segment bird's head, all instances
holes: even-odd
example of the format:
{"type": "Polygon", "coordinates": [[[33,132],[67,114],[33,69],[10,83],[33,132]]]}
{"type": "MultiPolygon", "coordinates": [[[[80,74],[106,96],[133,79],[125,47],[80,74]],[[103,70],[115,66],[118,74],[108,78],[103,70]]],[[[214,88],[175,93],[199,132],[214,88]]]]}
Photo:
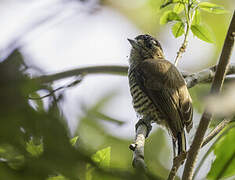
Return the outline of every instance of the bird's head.
{"type": "Polygon", "coordinates": [[[130,39],[128,39],[132,47],[130,60],[131,59],[135,61],[143,61],[143,60],[152,58],[157,59],[163,59],[164,57],[163,51],[161,46],[159,42],[154,38],[152,36],[145,34],[147,35],[140,35],[134,38],[134,40],[130,39]]]}

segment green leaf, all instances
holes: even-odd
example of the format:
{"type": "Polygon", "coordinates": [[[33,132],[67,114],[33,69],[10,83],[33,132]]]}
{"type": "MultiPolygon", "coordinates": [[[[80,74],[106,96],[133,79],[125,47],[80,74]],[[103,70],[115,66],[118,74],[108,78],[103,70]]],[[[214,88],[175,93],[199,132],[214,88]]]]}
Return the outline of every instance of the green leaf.
{"type": "Polygon", "coordinates": [[[184,9],[184,4],[180,3],[178,3],[174,6],[173,11],[178,14],[182,12],[184,9]]]}
{"type": "Polygon", "coordinates": [[[165,24],[172,21],[181,21],[181,19],[178,15],[178,14],[170,10],[169,11],[165,11],[161,17],[160,20],[160,24],[165,24]]]}
{"type": "Polygon", "coordinates": [[[76,146],[75,145],[78,139],[78,136],[76,136],[71,139],[70,140],[71,145],[72,143],[72,146],[76,146]]]}
{"type": "Polygon", "coordinates": [[[199,25],[201,21],[201,15],[199,10],[198,7],[195,11],[194,17],[192,23],[194,25],[199,25]]]}
{"type": "Polygon", "coordinates": [[[95,169],[94,167],[89,164],[87,164],[86,167],[86,171],[85,178],[86,176],[85,180],[92,180],[92,174],[95,169]]]}
{"type": "Polygon", "coordinates": [[[180,22],[175,23],[172,27],[172,31],[173,35],[177,38],[184,34],[184,27],[185,27],[184,23],[180,21],[180,22]]]}
{"type": "Polygon", "coordinates": [[[209,43],[213,43],[213,39],[211,34],[207,28],[205,26],[196,24],[197,25],[192,25],[191,28],[192,33],[200,39],[209,43]]]}
{"type": "Polygon", "coordinates": [[[210,13],[221,14],[223,14],[229,12],[225,10],[224,7],[219,5],[208,2],[203,2],[199,3],[200,10],[201,9],[210,13]]]}
{"type": "Polygon", "coordinates": [[[235,129],[233,128],[217,143],[214,149],[214,153],[216,156],[216,158],[212,164],[211,168],[207,176],[208,179],[220,179],[230,177],[235,175],[235,145],[234,141],[235,137],[235,129]]]}
{"type": "Polygon", "coordinates": [[[35,143],[33,139],[30,140],[30,141],[26,143],[26,150],[33,156],[40,156],[38,155],[42,154],[43,150],[43,143],[37,144],[39,145],[35,144],[35,143]]]}
{"type": "Polygon", "coordinates": [[[15,170],[21,169],[23,166],[25,161],[25,157],[16,150],[13,146],[6,144],[0,146],[0,157],[5,160],[9,167],[10,167],[15,170]]]}
{"type": "Polygon", "coordinates": [[[96,163],[101,167],[109,167],[110,165],[111,148],[112,147],[107,147],[107,148],[102,149],[98,151],[93,155],[92,156],[92,160],[96,163]]]}
{"type": "Polygon", "coordinates": [[[61,175],[56,175],[58,176],[55,176],[47,178],[47,180],[70,180],[61,175]]]}

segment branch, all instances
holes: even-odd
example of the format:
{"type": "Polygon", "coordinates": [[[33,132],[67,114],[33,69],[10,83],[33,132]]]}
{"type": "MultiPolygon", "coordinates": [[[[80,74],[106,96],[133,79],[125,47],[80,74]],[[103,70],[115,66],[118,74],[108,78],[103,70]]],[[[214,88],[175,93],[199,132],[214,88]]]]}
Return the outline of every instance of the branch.
{"type": "MultiPolygon", "coordinates": [[[[74,76],[82,75],[95,74],[107,74],[120,75],[124,76],[127,75],[128,70],[128,66],[109,65],[103,66],[94,66],[79,68],[54,74],[49,75],[45,75],[31,79],[39,84],[50,83],[57,80],[58,80],[74,76]]],[[[196,73],[190,74],[186,72],[181,72],[187,84],[188,89],[189,88],[193,87],[198,84],[203,83],[207,83],[211,82],[215,74],[216,68],[217,70],[217,65],[214,65],[214,66],[204,69],[196,73]]],[[[235,64],[231,63],[228,68],[226,75],[228,75],[235,74],[235,64]]],[[[232,78],[228,78],[229,80],[232,78]]]]}
{"type": "Polygon", "coordinates": [[[48,97],[52,96],[55,92],[60,90],[63,89],[72,87],[80,83],[81,82],[83,77],[81,76],[79,77],[74,81],[71,83],[70,83],[67,85],[62,86],[55,89],[50,90],[50,93],[47,94],[43,96],[39,97],[30,97],[29,95],[28,99],[34,100],[38,100],[48,97]]]}
{"type": "Polygon", "coordinates": [[[226,125],[230,123],[231,119],[225,119],[220,123],[218,123],[220,124],[216,126],[209,134],[206,138],[205,137],[201,146],[201,148],[203,147],[208,143],[220,132],[226,127],[226,125]]]}
{"type": "Polygon", "coordinates": [[[46,75],[42,76],[32,79],[34,81],[41,84],[48,83],[65,78],[81,75],[84,76],[90,74],[110,74],[123,75],[127,75],[128,69],[128,67],[127,66],[109,65],[111,66],[105,65],[107,66],[95,66],[79,68],[71,70],[58,73],[50,75],[46,75]]]}
{"type": "MultiPolygon", "coordinates": [[[[226,127],[226,125],[230,123],[231,121],[231,119],[224,119],[219,125],[214,128],[204,140],[202,144],[201,148],[203,147],[208,143],[220,132],[226,127]]],[[[173,161],[173,165],[169,174],[168,179],[169,180],[174,180],[174,179],[179,168],[182,164],[186,158],[187,153],[184,153],[179,156],[175,157],[173,161]]]]}
{"type": "MultiPolygon", "coordinates": [[[[200,83],[207,83],[212,81],[215,75],[216,69],[217,69],[217,65],[214,65],[214,66],[204,69],[196,73],[190,74],[190,75],[185,72],[182,72],[182,74],[184,77],[188,88],[190,88],[200,83]]],[[[228,66],[226,74],[227,75],[235,74],[235,64],[233,63],[232,63],[228,66]]]]}
{"type": "MultiPolygon", "coordinates": [[[[177,66],[179,60],[182,56],[182,55],[186,50],[187,46],[188,42],[187,44],[187,40],[188,32],[187,35],[186,34],[183,42],[183,43],[179,49],[177,53],[177,55],[175,59],[174,65],[177,66]]],[[[189,31],[187,27],[187,32],[189,31]]]]}
{"type": "Polygon", "coordinates": [[[134,144],[132,144],[128,147],[134,152],[133,155],[133,161],[132,163],[133,167],[137,168],[138,169],[146,169],[146,165],[144,161],[144,150],[145,138],[147,134],[147,126],[144,124],[140,124],[137,129],[136,134],[136,136],[134,144]]]}
{"type": "MultiPolygon", "coordinates": [[[[211,90],[211,94],[215,94],[219,93],[222,87],[226,73],[226,72],[232,52],[234,41],[235,24],[235,14],[234,12],[229,28],[224,44],[222,51],[217,69],[212,84],[211,90]]],[[[208,112],[207,108],[206,108],[202,116],[192,144],[190,148],[184,170],[182,179],[185,180],[191,180],[193,175],[193,171],[199,151],[203,142],[203,138],[205,134],[211,120],[212,116],[212,114],[208,112]]]]}
{"type": "Polygon", "coordinates": [[[180,154],[180,155],[175,157],[173,160],[173,165],[170,172],[168,176],[168,179],[166,180],[174,180],[177,172],[180,166],[180,164],[181,166],[186,158],[187,154],[185,151],[184,153],[180,154]]]}
{"type": "Polygon", "coordinates": [[[194,180],[197,175],[199,171],[202,166],[202,165],[208,156],[213,150],[218,141],[232,129],[235,127],[235,124],[232,125],[227,127],[219,136],[213,143],[208,150],[201,160],[195,171],[194,176],[193,174],[193,178],[194,180]]]}

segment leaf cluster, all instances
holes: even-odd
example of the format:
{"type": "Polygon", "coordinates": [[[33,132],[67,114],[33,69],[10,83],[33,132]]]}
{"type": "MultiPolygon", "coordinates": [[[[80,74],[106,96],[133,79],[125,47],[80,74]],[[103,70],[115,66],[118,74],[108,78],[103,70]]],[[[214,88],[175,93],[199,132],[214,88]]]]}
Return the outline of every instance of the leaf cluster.
{"type": "Polygon", "coordinates": [[[163,14],[160,19],[160,24],[174,23],[173,24],[171,30],[175,38],[177,38],[183,35],[187,36],[190,30],[197,38],[209,43],[213,43],[214,41],[210,31],[207,27],[206,25],[201,22],[201,11],[204,11],[215,14],[222,14],[228,12],[221,6],[213,3],[207,2],[200,2],[197,0],[166,0],[161,6],[161,8],[171,7],[170,10],[166,10],[163,14]]]}

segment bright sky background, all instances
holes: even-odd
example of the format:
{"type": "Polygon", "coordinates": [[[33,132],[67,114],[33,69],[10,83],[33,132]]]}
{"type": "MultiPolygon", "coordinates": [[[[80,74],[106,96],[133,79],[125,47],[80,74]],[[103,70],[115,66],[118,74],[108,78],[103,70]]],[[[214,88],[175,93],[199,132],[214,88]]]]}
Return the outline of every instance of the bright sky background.
{"type": "MultiPolygon", "coordinates": [[[[128,65],[128,59],[130,47],[126,38],[133,38],[137,35],[143,33],[134,25],[118,12],[107,7],[102,7],[96,6],[96,10],[91,12],[91,8],[97,0],[93,0],[86,4],[80,4],[72,1],[66,3],[62,0],[44,0],[36,1],[2,0],[0,8],[0,51],[4,50],[11,40],[17,37],[23,32],[31,27],[33,23],[38,22],[47,17],[57,15],[50,21],[42,25],[25,36],[20,42],[23,46],[22,51],[26,58],[28,65],[35,65],[48,74],[80,67],[95,65],[128,65]]],[[[134,126],[136,122],[136,116],[132,106],[127,77],[108,75],[92,75],[86,77],[78,86],[71,88],[65,90],[65,100],[62,105],[63,111],[67,119],[72,133],[75,130],[79,117],[84,116],[80,106],[84,104],[89,107],[111,91],[118,91],[117,96],[109,103],[105,109],[105,113],[120,120],[127,122],[124,126],[117,126],[110,123],[106,124],[109,128],[110,133],[123,137],[134,138],[134,126]]],[[[189,39],[189,45],[186,52],[183,56],[183,66],[180,61],[179,68],[190,71],[200,66],[207,64],[207,53],[213,53],[214,45],[203,42],[195,38],[191,35],[189,39]]],[[[161,43],[165,52],[166,58],[173,62],[177,51],[182,42],[182,38],[174,39],[170,32],[170,28],[163,27],[161,32],[156,36],[161,43]]],[[[72,81],[73,77],[65,80],[58,81],[53,85],[57,87],[72,81]]],[[[234,61],[234,52],[232,58],[234,61]]]]}
{"type": "MultiPolygon", "coordinates": [[[[72,1],[68,3],[63,3],[63,1],[55,0],[48,1],[44,0],[38,1],[20,1],[12,0],[3,2],[0,8],[0,49],[2,49],[14,38],[32,26],[35,22],[39,22],[46,17],[51,17],[56,16],[28,34],[19,42],[24,45],[22,49],[29,65],[35,65],[43,70],[44,72],[49,74],[82,66],[93,65],[115,64],[128,65],[128,59],[130,47],[126,38],[132,38],[141,33],[134,25],[118,12],[112,9],[105,7],[96,6],[96,10],[91,13],[91,8],[96,1],[94,0],[86,4],[80,4],[72,1]]],[[[134,127],[136,116],[131,104],[131,98],[129,92],[128,82],[126,77],[106,75],[93,75],[87,77],[79,86],[65,90],[65,101],[63,104],[63,111],[68,120],[72,132],[76,129],[77,119],[83,114],[80,110],[81,103],[85,103],[88,107],[95,103],[99,99],[106,94],[113,90],[118,90],[119,93],[106,109],[107,114],[128,123],[121,127],[115,127],[116,131],[111,132],[123,136],[133,137],[134,133],[134,127]]],[[[207,64],[205,54],[212,52],[213,45],[208,44],[197,39],[191,36],[189,45],[187,51],[183,56],[184,66],[180,63],[179,67],[189,71],[199,64],[207,64]],[[197,46],[201,48],[192,48],[197,46]]],[[[166,31],[166,33],[161,32],[156,38],[161,42],[167,58],[173,62],[176,52],[183,38],[174,39],[170,32],[170,28],[165,28],[161,31],[166,31]]],[[[55,83],[55,87],[57,87],[71,81],[71,79],[67,79],[55,83]]]]}

